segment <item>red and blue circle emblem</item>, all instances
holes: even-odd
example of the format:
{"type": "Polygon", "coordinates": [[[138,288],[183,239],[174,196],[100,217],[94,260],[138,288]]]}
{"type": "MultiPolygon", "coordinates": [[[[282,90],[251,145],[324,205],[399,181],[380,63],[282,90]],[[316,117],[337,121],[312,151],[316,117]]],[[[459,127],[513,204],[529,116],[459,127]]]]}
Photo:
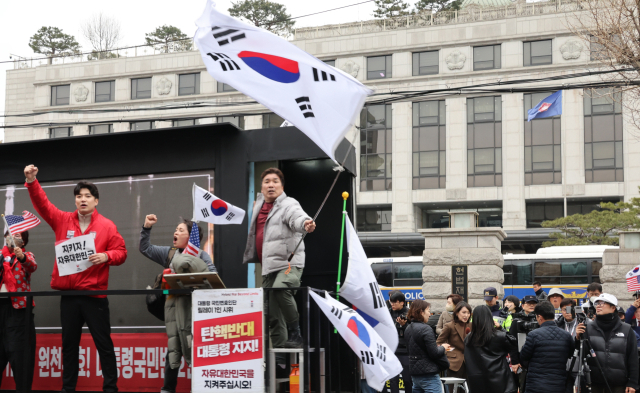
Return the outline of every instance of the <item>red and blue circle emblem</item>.
{"type": "Polygon", "coordinates": [[[220,199],[217,199],[212,202],[211,207],[212,213],[216,216],[220,216],[226,213],[228,209],[227,203],[220,199]]]}
{"type": "Polygon", "coordinates": [[[365,326],[355,317],[351,317],[346,326],[369,348],[370,342],[370,337],[368,332],[365,326]]]}
{"type": "Polygon", "coordinates": [[[292,60],[277,56],[249,51],[243,51],[237,54],[239,58],[252,69],[261,75],[271,80],[282,83],[292,83],[297,81],[300,77],[299,67],[297,62],[292,60]]]}

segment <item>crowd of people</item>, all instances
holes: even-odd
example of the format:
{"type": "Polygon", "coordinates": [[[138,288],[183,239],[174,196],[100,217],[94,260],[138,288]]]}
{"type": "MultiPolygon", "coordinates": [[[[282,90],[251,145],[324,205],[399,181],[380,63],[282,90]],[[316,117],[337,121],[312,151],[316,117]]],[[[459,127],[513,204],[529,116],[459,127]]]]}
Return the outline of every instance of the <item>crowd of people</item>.
{"type": "Polygon", "coordinates": [[[485,305],[471,307],[460,295],[452,294],[446,297],[445,311],[438,316],[431,313],[431,304],[424,300],[414,300],[408,308],[404,294],[398,290],[389,294],[390,313],[395,322],[400,342],[396,353],[403,367],[402,375],[387,382],[385,389],[394,393],[399,391],[399,380],[403,381],[405,393],[440,393],[444,389],[450,393],[464,392],[461,384],[458,392],[453,392],[450,385],[443,386],[441,378],[460,378],[466,381],[469,393],[565,393],[586,390],[587,386],[595,393],[634,393],[639,389],[640,297],[624,312],[615,296],[602,292],[601,283],[591,283],[587,289],[588,300],[579,308],[575,299],[566,298],[559,288],[552,288],[547,295],[539,282],[534,282],[532,294],[520,299],[512,294],[503,298],[501,308],[496,288],[486,288],[484,292],[485,305]]]}
{"type": "MultiPolygon", "coordinates": [[[[59,209],[50,201],[36,177],[40,169],[33,165],[28,165],[24,169],[26,187],[35,210],[54,232],[56,244],[75,237],[92,234],[95,245],[95,253],[87,258],[92,267],[74,274],[60,274],[57,263],[53,264],[51,288],[58,290],[72,290],[95,291],[108,289],[109,268],[123,264],[128,256],[125,242],[112,221],[98,213],[99,191],[95,184],[81,180],[73,189],[76,208],[75,212],[66,212],[59,209]]],[[[299,287],[305,261],[303,234],[313,232],[317,224],[304,211],[298,202],[284,193],[284,175],[278,168],[269,168],[262,173],[261,191],[255,203],[243,263],[253,262],[262,264],[263,287],[299,287]],[[291,252],[296,244],[300,244],[290,261],[291,252]]],[[[85,322],[98,350],[103,378],[103,392],[116,393],[118,376],[115,351],[112,339],[108,298],[104,295],[84,296],[64,296],[60,299],[60,312],[62,331],[62,393],[75,393],[79,369],[79,344],[85,322]]],[[[25,296],[0,297],[0,371],[11,365],[18,393],[30,392],[34,373],[36,344],[34,314],[27,311],[25,296]],[[29,332],[24,329],[28,317],[32,319],[29,332]]],[[[193,229],[197,227],[201,242],[204,232],[196,223],[181,218],[173,235],[172,246],[161,246],[150,244],[151,229],[159,220],[155,214],[148,214],[140,232],[139,251],[146,257],[161,265],[164,269],[163,274],[195,272],[217,272],[210,255],[199,249],[196,256],[185,252],[193,229]]],[[[160,311],[151,313],[164,319],[168,337],[164,384],[161,393],[175,393],[182,357],[190,366],[191,362],[192,331],[189,317],[191,304],[189,295],[171,295],[161,298],[160,311]]],[[[29,292],[31,279],[38,266],[33,254],[27,250],[29,231],[13,232],[7,231],[0,274],[0,292],[29,292]]],[[[302,344],[297,307],[291,290],[276,291],[269,299],[270,337],[273,347],[300,348],[302,344]]],[[[285,372],[285,358],[277,358],[278,374],[285,372]]],[[[4,374],[0,372],[0,384],[4,374]]]]}

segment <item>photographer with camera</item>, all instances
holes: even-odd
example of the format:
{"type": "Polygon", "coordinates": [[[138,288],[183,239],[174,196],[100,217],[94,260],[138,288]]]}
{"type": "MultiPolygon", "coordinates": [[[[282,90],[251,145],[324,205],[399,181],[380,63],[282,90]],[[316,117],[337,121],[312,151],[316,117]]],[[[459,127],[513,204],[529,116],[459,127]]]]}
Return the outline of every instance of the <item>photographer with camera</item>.
{"type": "MultiPolygon", "coordinates": [[[[395,354],[403,366],[403,370],[401,374],[404,385],[405,393],[412,393],[412,381],[410,371],[409,357],[405,337],[405,331],[409,323],[408,318],[409,309],[406,305],[406,299],[404,294],[399,291],[390,292],[389,299],[390,306],[389,311],[396,328],[398,336],[398,345],[395,354]]],[[[388,381],[390,393],[398,393],[400,389],[400,376],[395,376],[388,381]]]]}
{"type": "Polygon", "coordinates": [[[536,320],[540,327],[530,332],[527,336],[525,343],[520,352],[520,359],[528,362],[528,371],[526,379],[526,393],[565,393],[567,376],[566,365],[568,360],[574,353],[574,343],[570,334],[558,327],[555,322],[555,308],[549,301],[542,301],[534,309],[536,320]]]}
{"type": "Polygon", "coordinates": [[[631,328],[631,326],[621,322],[616,309],[617,305],[617,298],[611,294],[603,293],[593,302],[596,310],[595,322],[580,323],[576,329],[576,339],[579,340],[584,334],[584,339],[588,341],[591,351],[595,353],[595,357],[589,357],[587,362],[591,369],[592,393],[635,393],[639,389],[638,382],[639,365],[635,332],[631,328]]]}
{"type": "Polygon", "coordinates": [[[575,309],[576,305],[574,300],[570,299],[563,299],[560,305],[561,313],[561,317],[556,320],[556,324],[562,329],[566,331],[571,334],[572,338],[575,338],[576,334],[577,321],[575,315],[575,309]]]}

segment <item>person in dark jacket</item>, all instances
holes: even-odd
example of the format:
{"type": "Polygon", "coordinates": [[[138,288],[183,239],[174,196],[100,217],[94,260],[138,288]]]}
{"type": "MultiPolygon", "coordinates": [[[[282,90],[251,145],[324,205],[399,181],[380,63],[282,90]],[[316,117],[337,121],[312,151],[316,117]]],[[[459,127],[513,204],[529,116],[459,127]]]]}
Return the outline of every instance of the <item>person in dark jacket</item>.
{"type": "Polygon", "coordinates": [[[405,330],[405,339],[409,355],[410,363],[410,370],[412,377],[414,393],[441,393],[442,389],[442,385],[440,381],[439,373],[444,367],[439,366],[438,361],[448,365],[448,361],[445,355],[450,348],[449,344],[437,345],[435,335],[432,328],[425,323],[428,319],[430,315],[430,304],[423,300],[416,300],[412,302],[408,315],[408,319],[412,322],[405,330]]]}
{"type": "MultiPolygon", "coordinates": [[[[404,294],[399,291],[390,292],[389,301],[390,305],[389,310],[397,331],[398,337],[398,346],[395,353],[403,367],[402,373],[389,380],[387,383],[389,390],[393,393],[398,393],[403,385],[405,393],[412,393],[412,388],[411,376],[409,368],[409,359],[405,339],[405,330],[409,323],[407,319],[409,310],[406,306],[406,299],[404,294]]],[[[385,387],[384,392],[388,389],[385,387]]]]}
{"type": "Polygon", "coordinates": [[[526,381],[525,393],[565,393],[567,376],[566,366],[568,359],[573,355],[574,349],[573,339],[569,333],[559,328],[555,322],[555,308],[549,301],[542,301],[533,309],[540,327],[530,332],[527,336],[525,343],[520,352],[520,359],[529,363],[526,381]]]}
{"type": "Polygon", "coordinates": [[[517,341],[503,331],[498,331],[495,327],[490,309],[486,306],[477,306],[473,312],[471,331],[465,339],[464,355],[467,371],[467,383],[471,393],[513,393],[518,390],[506,357],[513,347],[517,346],[517,341]]]}
{"type": "MultiPolygon", "coordinates": [[[[168,268],[174,257],[181,254],[188,243],[193,223],[192,221],[184,220],[178,225],[173,235],[173,247],[165,246],[159,246],[151,244],[150,239],[152,227],[157,223],[158,219],[156,215],[150,214],[145,217],[145,221],[140,234],[139,250],[144,256],[166,268],[168,268]]],[[[171,369],[168,355],[166,356],[164,383],[160,393],[175,393],[178,380],[179,368],[171,369]]],[[[217,272],[216,268],[208,253],[200,249],[198,257],[206,263],[210,272],[217,272]]],[[[204,232],[199,229],[200,242],[202,243],[204,232]]]]}
{"type": "Polygon", "coordinates": [[[625,314],[625,318],[624,322],[630,325],[636,333],[640,334],[640,327],[638,322],[640,319],[640,299],[636,299],[631,306],[630,305],[625,314]]]}
{"type": "Polygon", "coordinates": [[[609,392],[609,387],[612,393],[634,393],[639,389],[638,382],[639,365],[635,334],[629,325],[622,323],[616,311],[617,303],[617,298],[611,294],[603,293],[593,302],[596,309],[596,317],[593,323],[579,324],[577,328],[576,341],[584,335],[596,355],[602,370],[593,358],[588,358],[588,363],[591,369],[592,393],[602,393],[609,392]]]}
{"type": "Polygon", "coordinates": [[[501,311],[500,306],[498,300],[498,293],[496,288],[492,287],[484,288],[484,299],[486,304],[490,309],[494,317],[500,317],[500,313],[501,311]]]}
{"type": "Polygon", "coordinates": [[[539,301],[547,300],[548,296],[546,292],[542,289],[542,285],[539,281],[535,281],[532,285],[534,292],[539,301]]]}

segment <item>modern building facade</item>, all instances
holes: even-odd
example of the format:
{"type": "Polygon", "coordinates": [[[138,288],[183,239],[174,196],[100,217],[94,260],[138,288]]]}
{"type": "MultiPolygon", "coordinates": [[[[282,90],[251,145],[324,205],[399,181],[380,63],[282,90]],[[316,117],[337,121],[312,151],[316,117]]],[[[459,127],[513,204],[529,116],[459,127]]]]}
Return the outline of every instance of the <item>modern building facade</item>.
{"type": "MultiPolygon", "coordinates": [[[[423,253],[424,241],[417,229],[447,227],[450,210],[467,209],[478,211],[478,226],[501,226],[507,234],[502,251],[533,252],[550,232],[540,228],[541,221],[594,210],[601,201],[628,200],[638,195],[640,183],[640,151],[635,126],[627,120],[619,100],[598,91],[564,90],[561,116],[527,122],[526,112],[564,84],[602,80],[596,75],[557,81],[551,79],[600,68],[588,43],[573,35],[567,26],[578,7],[576,0],[556,0],[483,7],[487,1],[467,0],[462,11],[299,29],[295,30],[293,44],[355,77],[378,93],[364,109],[357,128],[346,137],[356,145],[358,168],[355,201],[357,207],[356,224],[369,256],[397,256],[423,253]],[[498,82],[531,81],[510,86],[542,88],[533,93],[496,92],[498,82]],[[398,99],[389,92],[448,90],[398,99]],[[460,95],[455,88],[491,83],[495,85],[460,95]]],[[[245,130],[279,126],[283,119],[208,75],[197,51],[26,68],[7,71],[6,114],[33,113],[33,117],[7,118],[7,125],[38,124],[4,131],[6,142],[230,121],[245,130]],[[72,113],[77,109],[105,109],[100,112],[72,113]]]]}

